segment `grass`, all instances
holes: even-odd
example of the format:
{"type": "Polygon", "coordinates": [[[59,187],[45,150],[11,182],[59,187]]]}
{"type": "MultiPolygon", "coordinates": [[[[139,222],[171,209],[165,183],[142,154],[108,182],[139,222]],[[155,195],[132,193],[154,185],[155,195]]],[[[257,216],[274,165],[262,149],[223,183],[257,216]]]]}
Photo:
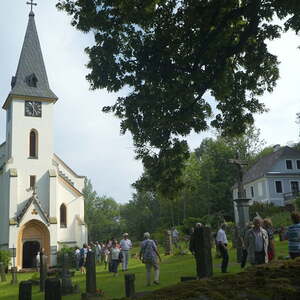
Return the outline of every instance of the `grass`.
{"type": "MultiPolygon", "coordinates": [[[[192,254],[181,256],[162,256],[162,262],[160,266],[160,286],[154,286],[146,287],[146,276],[145,267],[137,258],[131,258],[129,265],[129,273],[134,273],[136,277],[135,286],[137,292],[142,291],[147,291],[169,286],[179,282],[181,276],[195,276],[195,262],[192,254]]],[[[119,272],[119,277],[112,277],[112,274],[105,271],[103,266],[97,266],[97,288],[101,289],[105,292],[106,299],[119,298],[124,297],[125,293],[124,280],[123,272],[119,272]]],[[[7,277],[7,282],[0,282],[0,300],[13,300],[17,299],[18,291],[18,285],[10,285],[11,276],[10,273],[7,277]]],[[[236,252],[234,249],[230,249],[229,254],[229,274],[241,272],[240,265],[236,263],[236,252]]],[[[276,257],[287,256],[287,242],[276,242],[276,257]]],[[[73,283],[79,284],[81,291],[85,291],[85,276],[81,274],[77,271],[72,279],[73,283]]],[[[220,266],[221,260],[214,258],[214,276],[225,276],[220,271],[220,266]]],[[[33,300],[40,300],[44,299],[43,294],[39,292],[39,287],[35,286],[33,288],[33,300]]],[[[29,280],[34,273],[18,274],[18,281],[29,280]]],[[[64,296],[63,300],[80,300],[80,294],[64,296]]],[[[138,252],[138,249],[133,249],[132,253],[138,252]]],[[[215,255],[213,251],[213,256],[215,255]]]]}

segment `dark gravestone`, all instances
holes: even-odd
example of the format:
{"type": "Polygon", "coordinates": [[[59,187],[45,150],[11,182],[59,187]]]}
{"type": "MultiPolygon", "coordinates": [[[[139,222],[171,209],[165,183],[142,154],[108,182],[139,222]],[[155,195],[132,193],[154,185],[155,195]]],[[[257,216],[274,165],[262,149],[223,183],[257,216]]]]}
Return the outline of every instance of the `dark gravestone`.
{"type": "Polygon", "coordinates": [[[134,296],[135,292],[135,274],[125,274],[125,296],[129,298],[134,296]]]}
{"type": "Polygon", "coordinates": [[[198,228],[195,228],[195,230],[191,238],[191,242],[196,262],[197,276],[198,278],[211,277],[213,273],[213,264],[211,250],[211,232],[210,228],[205,226],[206,227],[202,226],[198,228]]]}
{"type": "Polygon", "coordinates": [[[0,273],[1,281],[4,282],[6,281],[6,277],[4,263],[2,262],[0,262],[0,273]]]}
{"type": "Polygon", "coordinates": [[[61,292],[61,287],[60,280],[56,278],[49,278],[45,280],[45,300],[60,300],[62,299],[61,292]]]}
{"type": "Polygon", "coordinates": [[[45,282],[47,278],[47,258],[41,250],[40,255],[40,291],[43,292],[45,288],[45,282]]]}
{"type": "Polygon", "coordinates": [[[69,257],[67,253],[64,253],[62,256],[62,271],[61,275],[62,283],[62,294],[64,295],[68,294],[73,293],[73,287],[71,279],[71,273],[70,273],[68,268],[69,264],[69,257]]]}
{"type": "Polygon", "coordinates": [[[12,267],[11,270],[12,277],[11,284],[16,284],[18,283],[17,276],[17,269],[16,267],[12,267]]]}
{"type": "Polygon", "coordinates": [[[95,294],[96,292],[96,270],[95,257],[95,253],[91,251],[90,250],[87,254],[86,269],[86,292],[91,294],[95,294]]]}
{"type": "Polygon", "coordinates": [[[30,281],[21,281],[19,287],[19,300],[31,300],[32,298],[32,282],[30,281]]]}

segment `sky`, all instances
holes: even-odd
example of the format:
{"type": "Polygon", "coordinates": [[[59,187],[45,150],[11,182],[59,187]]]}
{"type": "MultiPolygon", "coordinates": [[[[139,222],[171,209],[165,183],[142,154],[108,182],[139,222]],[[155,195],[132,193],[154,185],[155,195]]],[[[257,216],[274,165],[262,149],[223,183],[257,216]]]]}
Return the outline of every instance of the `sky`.
{"type": "MultiPolygon", "coordinates": [[[[70,25],[70,17],[55,8],[56,0],[46,1],[38,1],[38,6],[34,7],[35,19],[51,89],[60,98],[55,105],[53,131],[54,129],[54,151],[76,172],[89,178],[98,194],[113,197],[117,202],[124,203],[130,200],[133,191],[130,185],[141,176],[143,169],[141,162],[135,159],[131,134],[120,135],[120,121],[111,114],[104,114],[101,110],[102,106],[114,104],[119,94],[109,93],[105,90],[91,91],[85,77],[89,71],[85,66],[89,60],[83,49],[93,43],[93,36],[78,31],[70,25]]],[[[269,44],[270,51],[278,56],[281,62],[280,69],[280,79],[275,90],[272,94],[265,94],[261,99],[269,109],[268,113],[255,116],[255,126],[261,130],[261,138],[265,140],[267,145],[284,145],[299,141],[299,127],[296,123],[296,113],[300,111],[300,86],[299,81],[300,59],[300,37],[290,32],[280,39],[269,44]]],[[[27,25],[30,7],[22,0],[1,1],[0,10],[1,14],[0,23],[0,100],[3,104],[10,90],[11,77],[15,74],[27,25]]],[[[191,150],[199,146],[204,137],[210,136],[210,132],[199,134],[192,133],[188,138],[189,145],[191,150]]],[[[5,140],[5,114],[3,109],[0,113],[0,143],[5,140]]]]}

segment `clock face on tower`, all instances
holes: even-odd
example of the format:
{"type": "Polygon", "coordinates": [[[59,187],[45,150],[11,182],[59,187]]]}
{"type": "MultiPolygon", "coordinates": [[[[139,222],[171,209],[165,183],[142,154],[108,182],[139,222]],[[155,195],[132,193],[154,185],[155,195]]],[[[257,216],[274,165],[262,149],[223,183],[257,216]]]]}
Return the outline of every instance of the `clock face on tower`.
{"type": "Polygon", "coordinates": [[[39,101],[25,101],[25,116],[37,117],[41,117],[42,113],[42,103],[39,101]]]}

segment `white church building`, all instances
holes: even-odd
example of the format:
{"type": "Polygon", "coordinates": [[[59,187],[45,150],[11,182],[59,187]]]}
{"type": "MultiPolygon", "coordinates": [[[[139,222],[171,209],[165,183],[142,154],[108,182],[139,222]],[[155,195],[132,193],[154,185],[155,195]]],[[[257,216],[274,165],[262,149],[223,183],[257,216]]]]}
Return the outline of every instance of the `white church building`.
{"type": "Polygon", "coordinates": [[[72,246],[80,246],[87,241],[87,230],[84,221],[84,202],[82,191],[84,184],[84,177],[78,175],[61,159],[53,152],[53,109],[58,98],[50,89],[37,32],[33,12],[31,11],[16,74],[11,80],[11,90],[3,105],[6,112],[6,141],[0,145],[0,248],[14,252],[16,256],[15,262],[18,269],[34,267],[36,254],[40,248],[44,248],[50,265],[56,265],[56,253],[63,245],[72,246]]]}

